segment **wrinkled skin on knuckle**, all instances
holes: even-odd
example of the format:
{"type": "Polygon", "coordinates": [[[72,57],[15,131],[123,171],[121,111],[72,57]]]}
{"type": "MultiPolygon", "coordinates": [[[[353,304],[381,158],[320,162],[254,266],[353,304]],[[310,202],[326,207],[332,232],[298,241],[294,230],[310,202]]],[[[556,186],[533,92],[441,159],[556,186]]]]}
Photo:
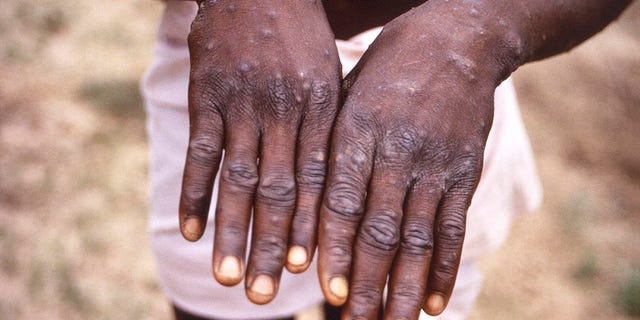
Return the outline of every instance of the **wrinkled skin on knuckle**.
{"type": "Polygon", "coordinates": [[[290,80],[280,77],[276,77],[267,81],[266,94],[266,98],[269,109],[271,115],[277,119],[287,119],[296,106],[294,90],[290,80]]]}
{"type": "Polygon", "coordinates": [[[272,265],[275,267],[280,267],[280,262],[285,259],[287,243],[282,236],[269,233],[261,234],[260,237],[253,241],[252,254],[255,258],[261,259],[260,263],[263,265],[272,265]]]}
{"type": "Polygon", "coordinates": [[[452,177],[451,181],[453,184],[450,191],[462,195],[472,194],[479,182],[483,166],[483,152],[468,152],[458,158],[450,164],[451,177],[452,177]]]}
{"type": "Polygon", "coordinates": [[[358,283],[357,285],[353,286],[352,291],[350,298],[351,304],[351,316],[357,317],[358,316],[364,316],[366,309],[377,308],[382,298],[382,292],[380,288],[371,283],[358,283]]]}
{"type": "Polygon", "coordinates": [[[353,183],[345,180],[332,183],[327,190],[327,195],[325,203],[326,208],[331,212],[346,220],[357,220],[363,211],[363,207],[361,203],[361,195],[356,192],[356,188],[353,183]]]}
{"type": "Polygon", "coordinates": [[[416,307],[420,307],[415,303],[420,303],[424,298],[424,294],[426,291],[426,283],[415,282],[411,283],[407,282],[403,282],[395,286],[393,294],[393,298],[396,304],[405,306],[410,305],[416,305],[416,307]]]}
{"type": "Polygon", "coordinates": [[[229,160],[230,162],[223,171],[221,176],[222,182],[229,184],[232,188],[236,188],[239,191],[251,193],[256,188],[258,181],[258,176],[257,167],[249,165],[240,161],[229,160]]]}
{"type": "Polygon", "coordinates": [[[334,239],[330,246],[325,250],[330,258],[335,264],[343,266],[348,265],[351,261],[351,255],[352,251],[351,244],[346,241],[342,240],[334,239]]]}
{"type": "Polygon", "coordinates": [[[387,254],[396,250],[400,241],[400,236],[399,227],[391,216],[396,214],[392,213],[377,213],[372,218],[364,220],[361,231],[360,238],[364,245],[373,249],[384,252],[387,254]]]}
{"type": "MultiPolygon", "coordinates": [[[[441,293],[445,293],[444,291],[446,286],[452,286],[456,278],[457,274],[458,267],[457,263],[455,259],[446,259],[439,264],[433,269],[432,274],[431,291],[440,291],[441,293]]],[[[452,257],[456,255],[455,253],[451,253],[452,257]]]]}
{"type": "Polygon", "coordinates": [[[327,122],[327,124],[332,124],[335,118],[338,109],[339,95],[338,97],[339,78],[329,80],[325,78],[315,78],[311,83],[308,94],[308,99],[306,113],[307,118],[311,118],[318,121],[327,122]]]}
{"type": "Polygon", "coordinates": [[[271,173],[261,177],[257,192],[257,198],[267,204],[267,205],[279,207],[289,207],[294,204],[296,196],[296,187],[295,182],[291,176],[281,173],[271,173]]]}
{"type": "Polygon", "coordinates": [[[387,166],[395,167],[406,173],[415,164],[419,161],[419,155],[424,147],[425,139],[415,130],[406,124],[400,124],[392,125],[393,129],[387,129],[387,134],[382,137],[377,149],[377,157],[379,162],[387,166]]]}
{"type": "Polygon", "coordinates": [[[330,83],[330,81],[322,79],[317,79],[312,82],[310,90],[309,105],[310,108],[315,108],[324,109],[328,106],[335,102],[337,82],[333,87],[330,83]]]}
{"type": "Polygon", "coordinates": [[[306,189],[310,189],[314,191],[319,191],[323,189],[324,183],[326,177],[327,171],[327,166],[324,157],[316,157],[312,158],[303,160],[303,164],[300,165],[296,173],[296,177],[299,187],[303,187],[306,189]]]}
{"type": "Polygon", "coordinates": [[[428,254],[430,255],[434,246],[433,230],[424,224],[414,223],[409,222],[403,226],[401,244],[402,248],[409,254],[417,256],[423,256],[428,254]]]}
{"type": "Polygon", "coordinates": [[[412,155],[423,148],[425,139],[425,134],[415,129],[409,127],[405,127],[401,129],[403,130],[398,130],[394,136],[393,142],[396,144],[399,150],[404,153],[412,155]]]}
{"type": "Polygon", "coordinates": [[[189,151],[189,156],[191,159],[191,163],[199,167],[208,167],[214,165],[216,165],[222,155],[222,151],[214,144],[217,143],[213,141],[213,137],[206,135],[199,135],[191,138],[188,145],[189,151]]]}
{"type": "Polygon", "coordinates": [[[450,213],[442,217],[438,223],[438,237],[439,241],[437,244],[439,250],[457,250],[462,247],[462,244],[464,240],[466,225],[465,227],[466,218],[465,217],[466,213],[464,210],[453,213],[450,213]]]}
{"type": "Polygon", "coordinates": [[[235,241],[239,241],[241,239],[245,239],[247,235],[247,230],[246,226],[242,225],[242,224],[231,221],[225,221],[225,228],[215,231],[219,234],[217,236],[223,241],[231,242],[235,241]]]}
{"type": "Polygon", "coordinates": [[[212,110],[219,112],[225,109],[221,108],[223,101],[227,101],[229,96],[231,96],[231,89],[233,86],[231,79],[219,78],[222,76],[216,73],[214,74],[204,71],[192,70],[192,73],[189,86],[190,104],[190,111],[202,112],[212,110]]]}
{"type": "Polygon", "coordinates": [[[315,232],[315,227],[317,224],[317,220],[315,215],[310,214],[311,209],[304,207],[299,207],[295,213],[294,219],[300,233],[300,234],[296,235],[298,238],[307,236],[307,232],[310,234],[315,232]]]}

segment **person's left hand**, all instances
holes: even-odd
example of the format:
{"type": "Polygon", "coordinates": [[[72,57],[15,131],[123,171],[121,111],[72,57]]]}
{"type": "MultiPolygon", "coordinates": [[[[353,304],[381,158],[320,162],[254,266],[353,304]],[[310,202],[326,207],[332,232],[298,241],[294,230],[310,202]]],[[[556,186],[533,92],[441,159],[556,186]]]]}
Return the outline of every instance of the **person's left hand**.
{"type": "Polygon", "coordinates": [[[484,147],[492,123],[494,90],[504,75],[500,57],[493,55],[493,45],[500,40],[491,37],[493,26],[472,20],[463,24],[446,1],[429,1],[424,5],[396,19],[387,25],[353,71],[344,80],[345,102],[334,127],[327,185],[322,208],[319,230],[319,273],[321,286],[328,301],[336,306],[346,302],[345,319],[376,318],[388,278],[389,290],[384,312],[386,319],[417,319],[421,308],[434,316],[443,311],[453,290],[464,238],[466,213],[481,175],[484,147]]]}

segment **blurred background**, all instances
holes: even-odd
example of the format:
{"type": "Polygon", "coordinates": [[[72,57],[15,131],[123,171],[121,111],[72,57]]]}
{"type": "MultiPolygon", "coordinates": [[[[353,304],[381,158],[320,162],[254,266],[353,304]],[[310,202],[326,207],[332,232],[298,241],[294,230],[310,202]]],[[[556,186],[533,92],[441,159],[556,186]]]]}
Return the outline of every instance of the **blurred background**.
{"type": "MultiPolygon", "coordinates": [[[[170,310],[159,289],[146,235],[147,193],[147,154],[142,103],[138,91],[138,81],[151,58],[154,35],[163,5],[151,0],[112,1],[34,0],[29,1],[1,0],[0,5],[0,319],[170,319],[170,310]]],[[[516,84],[545,190],[545,201],[541,209],[516,221],[507,245],[481,262],[486,282],[471,319],[636,319],[640,317],[640,4],[637,0],[621,19],[570,53],[523,67],[515,73],[516,84]]]]}

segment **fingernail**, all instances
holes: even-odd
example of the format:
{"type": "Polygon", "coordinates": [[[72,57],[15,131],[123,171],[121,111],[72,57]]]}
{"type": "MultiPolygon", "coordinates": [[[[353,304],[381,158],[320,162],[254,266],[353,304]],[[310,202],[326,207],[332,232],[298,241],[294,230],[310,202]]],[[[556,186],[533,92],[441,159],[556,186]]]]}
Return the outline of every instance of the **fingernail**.
{"type": "Polygon", "coordinates": [[[218,267],[217,277],[218,281],[225,285],[235,285],[241,280],[242,276],[242,271],[239,259],[234,256],[227,256],[223,258],[218,267]]]}
{"type": "Polygon", "coordinates": [[[440,314],[443,310],[445,301],[443,296],[438,294],[433,294],[428,297],[426,305],[430,315],[436,315],[440,314]]]}
{"type": "Polygon", "coordinates": [[[342,276],[338,276],[331,279],[330,278],[329,284],[329,288],[332,294],[338,298],[341,299],[346,299],[348,295],[348,284],[346,278],[342,276]]]}
{"type": "Polygon", "coordinates": [[[250,299],[254,302],[260,304],[264,304],[270,301],[273,297],[275,287],[273,278],[267,275],[258,275],[254,280],[249,290],[250,299]]]}
{"type": "Polygon", "coordinates": [[[307,257],[307,252],[305,248],[301,246],[294,246],[289,249],[287,259],[288,263],[294,266],[301,266],[307,263],[308,255],[307,257]]]}
{"type": "Polygon", "coordinates": [[[201,234],[201,224],[199,218],[195,217],[186,217],[183,223],[182,228],[182,233],[185,238],[189,241],[196,241],[200,238],[201,234]]]}

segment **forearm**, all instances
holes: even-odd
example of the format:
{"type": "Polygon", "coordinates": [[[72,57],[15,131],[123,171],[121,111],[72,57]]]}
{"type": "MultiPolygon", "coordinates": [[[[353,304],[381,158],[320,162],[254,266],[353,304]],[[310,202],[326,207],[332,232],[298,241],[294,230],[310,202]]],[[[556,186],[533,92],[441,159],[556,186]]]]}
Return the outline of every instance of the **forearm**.
{"type": "Polygon", "coordinates": [[[430,39],[426,46],[434,49],[433,42],[440,44],[434,47],[446,48],[448,55],[451,51],[457,56],[461,56],[478,66],[477,72],[491,72],[498,82],[525,63],[546,58],[569,50],[601,30],[622,13],[632,0],[558,0],[536,1],[498,0],[431,0],[406,15],[423,35],[436,35],[437,39],[430,39]]]}
{"type": "Polygon", "coordinates": [[[617,18],[632,0],[553,0],[551,1],[480,1],[486,6],[493,6],[496,13],[496,18],[502,19],[513,28],[517,35],[514,40],[519,42],[513,45],[517,51],[518,59],[517,63],[522,64],[532,61],[543,59],[569,50],[600,31],[612,21],[617,18]]]}

